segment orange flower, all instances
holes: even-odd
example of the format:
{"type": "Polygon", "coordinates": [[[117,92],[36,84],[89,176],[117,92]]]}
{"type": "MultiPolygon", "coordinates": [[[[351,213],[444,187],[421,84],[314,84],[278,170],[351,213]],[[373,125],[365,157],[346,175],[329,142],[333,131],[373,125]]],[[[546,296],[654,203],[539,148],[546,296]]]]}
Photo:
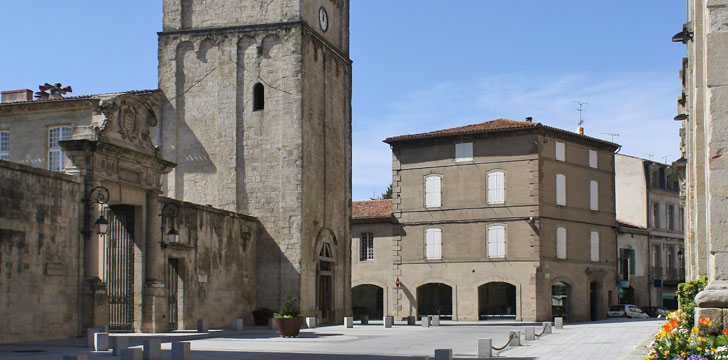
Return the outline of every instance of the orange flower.
{"type": "Polygon", "coordinates": [[[705,326],[711,326],[712,324],[712,322],[710,318],[706,317],[699,319],[699,324],[705,326]]]}
{"type": "Polygon", "coordinates": [[[724,333],[722,334],[728,337],[728,328],[724,329],[722,333],[724,333]]]}

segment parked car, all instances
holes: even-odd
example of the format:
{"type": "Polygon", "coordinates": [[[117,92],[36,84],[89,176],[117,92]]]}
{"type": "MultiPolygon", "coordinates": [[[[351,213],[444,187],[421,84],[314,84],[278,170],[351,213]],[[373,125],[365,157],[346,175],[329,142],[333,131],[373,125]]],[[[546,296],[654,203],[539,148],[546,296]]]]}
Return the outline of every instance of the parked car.
{"type": "Polygon", "coordinates": [[[665,318],[670,312],[671,311],[661,306],[659,307],[642,307],[641,310],[648,315],[648,316],[653,317],[665,318]]]}
{"type": "Polygon", "coordinates": [[[608,317],[617,317],[640,318],[649,318],[649,316],[636,306],[631,304],[622,304],[620,305],[615,305],[611,307],[608,312],[608,317]]]}

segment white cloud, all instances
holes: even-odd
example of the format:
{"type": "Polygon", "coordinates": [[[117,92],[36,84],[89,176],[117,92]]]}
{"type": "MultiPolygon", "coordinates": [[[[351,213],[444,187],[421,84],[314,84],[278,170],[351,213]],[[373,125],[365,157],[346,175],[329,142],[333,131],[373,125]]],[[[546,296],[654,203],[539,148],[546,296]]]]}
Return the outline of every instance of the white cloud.
{"type": "Polygon", "coordinates": [[[373,192],[380,193],[391,183],[391,153],[388,145],[381,142],[385,137],[436,130],[502,118],[519,120],[532,115],[535,121],[572,131],[576,131],[578,115],[574,101],[586,101],[584,116],[585,135],[611,140],[607,133],[619,133],[613,141],[624,146],[619,152],[641,157],[653,154],[653,159],[661,161],[665,155],[669,162],[679,157],[679,122],[673,121],[676,99],[680,92],[678,78],[662,77],[650,74],[622,74],[600,78],[579,74],[568,74],[560,76],[528,76],[517,74],[492,76],[465,83],[442,83],[407,94],[389,104],[384,115],[377,119],[355,119],[353,138],[354,146],[354,200],[368,199],[373,192]]]}

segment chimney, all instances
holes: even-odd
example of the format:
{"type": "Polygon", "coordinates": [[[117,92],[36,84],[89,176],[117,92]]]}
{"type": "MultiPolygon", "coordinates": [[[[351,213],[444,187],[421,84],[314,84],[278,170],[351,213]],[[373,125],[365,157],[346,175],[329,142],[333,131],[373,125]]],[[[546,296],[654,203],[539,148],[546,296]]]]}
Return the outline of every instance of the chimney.
{"type": "Polygon", "coordinates": [[[22,89],[18,90],[3,91],[1,93],[0,91],[1,97],[0,103],[18,102],[25,101],[33,101],[33,91],[28,89],[22,89]]]}
{"type": "Polygon", "coordinates": [[[578,131],[579,135],[584,135],[584,128],[580,126],[579,125],[578,131]]]}
{"type": "Polygon", "coordinates": [[[533,119],[533,118],[529,116],[530,117],[526,117],[525,120],[527,122],[531,123],[533,119]]]}

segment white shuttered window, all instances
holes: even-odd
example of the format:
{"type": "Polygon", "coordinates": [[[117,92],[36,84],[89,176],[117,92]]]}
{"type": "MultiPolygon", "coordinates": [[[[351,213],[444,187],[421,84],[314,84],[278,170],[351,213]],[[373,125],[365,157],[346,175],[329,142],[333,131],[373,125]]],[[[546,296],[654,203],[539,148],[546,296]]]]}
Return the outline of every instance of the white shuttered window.
{"type": "Polygon", "coordinates": [[[9,131],[0,131],[0,160],[8,160],[9,158],[9,131]]]}
{"type": "Polygon", "coordinates": [[[473,160],[473,143],[456,143],[455,146],[455,154],[456,152],[455,160],[456,162],[471,161],[473,160]]]}
{"type": "Polygon", "coordinates": [[[501,225],[496,225],[488,227],[487,235],[488,251],[488,258],[505,258],[505,227],[501,225]]]}
{"type": "Polygon", "coordinates": [[[441,176],[428,176],[425,180],[425,203],[426,207],[441,207],[441,176]]]}
{"type": "Polygon", "coordinates": [[[599,233],[596,231],[591,231],[590,236],[590,245],[591,261],[596,262],[600,261],[599,260],[599,233]]]}
{"type": "Polygon", "coordinates": [[[567,233],[566,228],[562,227],[557,227],[556,232],[556,250],[557,258],[562,259],[566,259],[567,255],[567,233]]]}
{"type": "Polygon", "coordinates": [[[598,168],[597,151],[595,150],[589,150],[589,167],[594,168],[598,168]]]}
{"type": "Polygon", "coordinates": [[[556,160],[561,161],[565,161],[565,143],[556,141],[558,142],[555,142],[555,156],[556,160]]]}
{"type": "Polygon", "coordinates": [[[505,193],[504,176],[504,172],[490,172],[487,177],[487,184],[488,188],[487,195],[488,196],[487,201],[490,204],[503,204],[505,201],[505,193]]]}
{"type": "Polygon", "coordinates": [[[599,209],[599,192],[598,187],[599,189],[598,182],[591,179],[590,184],[590,210],[598,211],[599,209]]]}
{"type": "Polygon", "coordinates": [[[556,204],[564,206],[566,205],[566,179],[565,175],[561,174],[556,174],[556,204]]]}
{"type": "Polygon", "coordinates": [[[71,127],[63,126],[65,127],[54,127],[49,129],[48,156],[48,169],[54,171],[59,171],[65,169],[65,155],[58,142],[62,140],[67,140],[71,138],[71,127]]]}
{"type": "Polygon", "coordinates": [[[441,229],[437,228],[431,228],[426,230],[425,236],[426,248],[426,259],[430,260],[433,259],[442,259],[442,250],[441,229]]]}

